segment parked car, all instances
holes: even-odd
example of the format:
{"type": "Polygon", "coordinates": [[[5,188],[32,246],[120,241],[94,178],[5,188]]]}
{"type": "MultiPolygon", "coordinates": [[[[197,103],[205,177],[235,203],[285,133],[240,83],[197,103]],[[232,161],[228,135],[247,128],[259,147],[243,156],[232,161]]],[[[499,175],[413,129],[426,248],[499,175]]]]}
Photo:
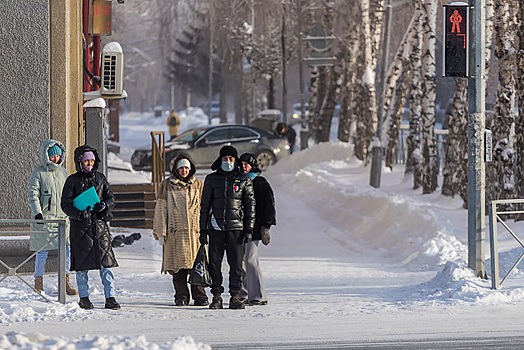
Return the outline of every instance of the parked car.
{"type": "MultiPolygon", "coordinates": [[[[294,103],[293,105],[292,112],[290,117],[288,117],[288,124],[294,124],[301,123],[302,120],[301,105],[300,103],[294,103]]],[[[304,119],[305,117],[306,119],[309,114],[309,104],[305,102],[304,106],[305,114],[304,119]]]]}
{"type": "MultiPolygon", "coordinates": [[[[289,154],[289,146],[286,139],[260,129],[244,125],[227,124],[215,126],[201,127],[188,130],[165,144],[166,170],[172,169],[174,159],[180,154],[184,154],[190,157],[198,168],[209,168],[218,155],[221,147],[225,145],[230,145],[235,147],[240,155],[246,152],[255,154],[261,170],[266,170],[268,166],[280,160],[289,154]]],[[[151,170],[152,158],[151,146],[136,149],[130,158],[133,169],[138,170],[151,170]]]]}

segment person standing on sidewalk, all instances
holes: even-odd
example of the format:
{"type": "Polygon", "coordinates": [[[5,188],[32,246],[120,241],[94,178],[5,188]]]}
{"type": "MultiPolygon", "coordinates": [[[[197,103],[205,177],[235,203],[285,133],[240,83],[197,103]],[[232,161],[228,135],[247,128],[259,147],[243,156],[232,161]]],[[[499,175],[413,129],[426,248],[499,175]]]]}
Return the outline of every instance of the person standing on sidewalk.
{"type": "Polygon", "coordinates": [[[249,177],[252,180],[256,205],[255,206],[255,221],[252,241],[245,244],[243,267],[243,285],[240,297],[251,306],[256,305],[267,305],[267,297],[258,257],[258,247],[260,240],[267,246],[270,242],[270,227],[276,224],[276,212],[274,194],[269,182],[262,176],[256,159],[253,153],[245,153],[240,156],[243,166],[243,170],[249,177]]]}
{"type": "Polygon", "coordinates": [[[212,280],[211,292],[213,299],[209,309],[223,309],[221,294],[224,292],[223,281],[221,270],[224,253],[226,251],[229,268],[229,292],[230,296],[229,309],[243,309],[245,306],[239,295],[242,287],[242,266],[244,243],[251,241],[255,218],[255,201],[252,182],[246,174],[241,170],[242,164],[239,159],[237,150],[231,146],[225,146],[220,149],[219,156],[210,167],[214,172],[206,176],[203,189],[200,216],[200,243],[209,245],[209,270],[212,280]]]}
{"type": "MultiPolygon", "coordinates": [[[[77,295],[78,291],[73,287],[70,281],[70,258],[69,227],[67,217],[60,205],[63,186],[67,177],[67,173],[63,166],[65,162],[65,148],[63,144],[58,141],[51,139],[43,141],[40,148],[40,165],[33,170],[29,183],[28,193],[27,193],[29,205],[34,219],[39,220],[66,220],[66,295],[77,295]]],[[[44,292],[43,281],[43,277],[49,250],[54,250],[58,249],[58,238],[57,234],[47,235],[43,233],[41,234],[32,234],[30,237],[30,250],[36,251],[34,276],[35,280],[34,288],[39,292],[44,292]]],[[[46,224],[48,230],[57,231],[57,224],[46,224]]]]}
{"type": "Polygon", "coordinates": [[[76,270],[76,277],[80,300],[78,305],[84,309],[94,309],[93,305],[89,298],[88,270],[98,270],[104,287],[105,301],[105,308],[116,310],[121,308],[115,299],[114,275],[111,268],[118,266],[112,247],[108,223],[112,218],[111,210],[115,204],[115,199],[113,193],[105,176],[96,170],[101,162],[96,149],[87,145],[83,145],[74,150],[74,159],[77,172],[69,176],[64,185],[61,202],[62,208],[71,220],[71,270],[76,270]],[[96,191],[99,201],[91,207],[81,210],[75,207],[73,202],[76,197],[92,187],[96,191]]]}
{"type": "Polygon", "coordinates": [[[192,285],[188,289],[188,276],[191,270],[199,248],[199,216],[203,182],[195,177],[196,169],[194,165],[187,157],[180,155],[175,159],[172,174],[169,178],[162,181],[157,192],[153,224],[153,236],[163,246],[162,273],[168,273],[172,276],[175,293],[175,306],[182,306],[188,305],[190,298],[190,289],[195,306],[207,306],[209,302],[204,287],[192,285]]]}

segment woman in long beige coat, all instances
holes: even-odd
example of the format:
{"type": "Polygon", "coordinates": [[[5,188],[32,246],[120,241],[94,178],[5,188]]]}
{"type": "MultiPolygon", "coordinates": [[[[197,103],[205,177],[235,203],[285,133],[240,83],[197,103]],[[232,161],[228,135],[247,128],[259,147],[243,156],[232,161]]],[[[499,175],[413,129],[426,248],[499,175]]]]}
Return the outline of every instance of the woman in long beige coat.
{"type": "Polygon", "coordinates": [[[163,247],[162,272],[172,274],[175,293],[175,305],[180,306],[188,305],[190,298],[190,290],[195,306],[205,306],[209,304],[204,287],[191,285],[188,289],[188,275],[192,268],[199,246],[199,215],[203,182],[194,176],[196,169],[193,163],[184,156],[180,156],[175,159],[172,171],[172,175],[161,183],[158,190],[154,216],[153,231],[154,238],[158,240],[163,247]]]}

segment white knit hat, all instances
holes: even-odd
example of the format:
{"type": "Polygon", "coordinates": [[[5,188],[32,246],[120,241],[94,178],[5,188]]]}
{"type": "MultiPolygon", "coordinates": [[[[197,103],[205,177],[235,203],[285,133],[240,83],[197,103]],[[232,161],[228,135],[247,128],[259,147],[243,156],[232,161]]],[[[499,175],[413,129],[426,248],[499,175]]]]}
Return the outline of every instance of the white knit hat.
{"type": "Polygon", "coordinates": [[[182,167],[189,167],[187,168],[191,169],[191,165],[188,159],[182,158],[184,159],[179,160],[176,166],[176,168],[177,170],[182,167]]]}

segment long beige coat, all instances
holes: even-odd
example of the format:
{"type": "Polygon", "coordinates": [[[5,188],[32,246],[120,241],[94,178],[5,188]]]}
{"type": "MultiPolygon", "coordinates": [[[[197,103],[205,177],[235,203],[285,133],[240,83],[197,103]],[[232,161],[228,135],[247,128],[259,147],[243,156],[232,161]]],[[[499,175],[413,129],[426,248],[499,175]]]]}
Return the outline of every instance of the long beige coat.
{"type": "Polygon", "coordinates": [[[172,176],[162,182],[158,190],[154,216],[153,229],[153,235],[155,239],[163,240],[163,251],[162,272],[172,271],[175,273],[182,269],[191,269],[193,265],[199,246],[199,220],[201,197],[203,185],[202,181],[193,177],[186,183],[172,176]]]}

